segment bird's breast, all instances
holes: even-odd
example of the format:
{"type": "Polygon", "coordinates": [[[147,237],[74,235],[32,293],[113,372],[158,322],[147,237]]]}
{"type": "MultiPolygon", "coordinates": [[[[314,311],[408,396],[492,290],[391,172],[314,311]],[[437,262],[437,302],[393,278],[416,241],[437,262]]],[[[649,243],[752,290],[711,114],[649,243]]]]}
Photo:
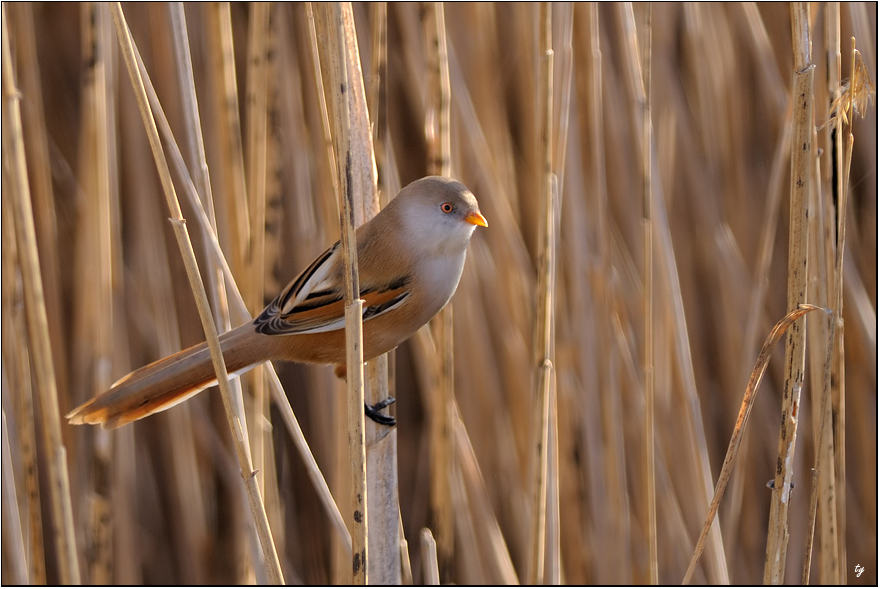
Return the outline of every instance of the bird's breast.
{"type": "Polygon", "coordinates": [[[460,255],[454,256],[447,255],[434,257],[427,260],[420,267],[420,273],[414,282],[420,286],[424,285],[423,302],[427,310],[431,310],[428,320],[442,308],[451,298],[455,292],[459,283],[465,262],[465,252],[460,255]]]}

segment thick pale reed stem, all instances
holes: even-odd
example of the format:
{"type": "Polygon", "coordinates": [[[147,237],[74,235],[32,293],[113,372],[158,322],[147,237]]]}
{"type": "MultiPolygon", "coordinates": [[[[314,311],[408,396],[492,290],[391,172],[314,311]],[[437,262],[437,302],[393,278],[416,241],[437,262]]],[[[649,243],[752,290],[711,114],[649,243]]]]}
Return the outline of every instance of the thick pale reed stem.
{"type": "MultiPolygon", "coordinates": [[[[787,308],[792,311],[805,301],[807,284],[808,240],[807,219],[809,215],[807,198],[811,183],[814,153],[812,149],[813,127],[813,67],[810,55],[809,9],[806,3],[792,3],[791,9],[794,62],[793,118],[790,211],[787,308]]],[[[764,575],[764,584],[784,584],[784,574],[789,535],[788,518],[798,422],[801,389],[803,385],[805,362],[806,322],[802,319],[793,325],[786,344],[783,401],[777,463],[771,501],[764,575]]]]}

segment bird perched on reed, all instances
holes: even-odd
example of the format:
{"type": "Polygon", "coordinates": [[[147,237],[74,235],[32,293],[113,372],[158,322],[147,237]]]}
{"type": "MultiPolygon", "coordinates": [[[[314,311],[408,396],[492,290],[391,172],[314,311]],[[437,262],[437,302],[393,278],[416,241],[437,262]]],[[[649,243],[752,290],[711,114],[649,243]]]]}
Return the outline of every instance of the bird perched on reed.
{"type": "MultiPolygon", "coordinates": [[[[467,247],[476,226],[489,226],[473,194],[462,184],[449,178],[432,176],[410,183],[376,216],[356,230],[360,296],[363,302],[363,354],[365,361],[396,348],[446,305],[457,288],[465,261],[467,247]]],[[[267,360],[284,360],[308,363],[336,364],[338,374],[343,376],[346,363],[343,267],[340,241],[321,254],[252,321],[219,336],[227,372],[237,375],[267,360]]],[[[100,424],[107,428],[117,427],[172,407],[217,382],[208,346],[204,342],[138,369],[118,381],[113,387],[67,414],[71,424],[100,424]]],[[[394,423],[392,418],[371,413],[367,414],[383,423],[394,423]]]]}

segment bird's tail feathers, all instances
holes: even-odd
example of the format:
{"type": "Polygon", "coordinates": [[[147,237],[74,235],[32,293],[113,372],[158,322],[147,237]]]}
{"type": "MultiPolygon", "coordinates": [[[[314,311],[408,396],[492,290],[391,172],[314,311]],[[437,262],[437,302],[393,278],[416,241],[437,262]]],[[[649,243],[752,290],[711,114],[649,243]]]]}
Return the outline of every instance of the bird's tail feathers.
{"type": "MultiPolygon", "coordinates": [[[[100,424],[109,430],[173,407],[205,389],[216,384],[217,380],[207,343],[203,342],[136,370],[116,382],[112,388],[70,412],[66,416],[71,424],[100,424]]],[[[230,374],[240,374],[266,358],[259,345],[241,345],[247,338],[260,337],[254,330],[252,324],[247,324],[221,335],[220,340],[227,369],[230,374]]]]}

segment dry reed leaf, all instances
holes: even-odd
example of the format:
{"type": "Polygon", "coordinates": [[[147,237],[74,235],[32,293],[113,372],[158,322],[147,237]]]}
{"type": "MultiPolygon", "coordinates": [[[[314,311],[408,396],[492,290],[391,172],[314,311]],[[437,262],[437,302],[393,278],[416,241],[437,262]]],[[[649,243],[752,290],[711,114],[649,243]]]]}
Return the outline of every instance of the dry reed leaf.
{"type": "Polygon", "coordinates": [[[854,49],[855,57],[855,70],[850,79],[842,84],[840,95],[833,102],[829,114],[830,118],[840,117],[844,124],[849,124],[850,119],[856,115],[865,116],[869,107],[873,102],[876,92],[874,83],[871,79],[870,74],[859,51],[854,49]],[[853,111],[850,112],[850,105],[853,111]]]}
{"type": "Polygon", "coordinates": [[[706,539],[724,494],[741,441],[755,400],[755,396],[768,366],[773,350],[788,328],[801,317],[809,312],[819,310],[831,314],[830,310],[809,304],[800,304],[797,309],[790,312],[774,326],[761,348],[744,394],[742,404],[731,438],[727,453],[722,466],[704,526],[701,530],[691,561],[682,584],[689,584],[704,547],[706,539]]]}

